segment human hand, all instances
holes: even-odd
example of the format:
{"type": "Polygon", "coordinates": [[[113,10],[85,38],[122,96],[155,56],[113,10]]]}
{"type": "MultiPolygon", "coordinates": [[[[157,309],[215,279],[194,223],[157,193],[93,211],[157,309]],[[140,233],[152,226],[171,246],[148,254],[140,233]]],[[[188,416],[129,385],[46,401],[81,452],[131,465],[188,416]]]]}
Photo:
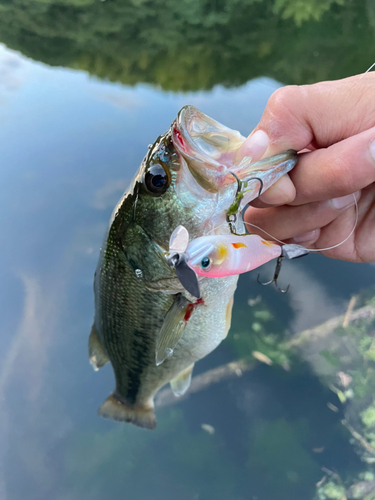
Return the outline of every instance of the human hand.
{"type": "MultiPolygon", "coordinates": [[[[290,173],[282,178],[249,207],[245,214],[245,221],[253,223],[279,239],[316,249],[330,247],[344,240],[350,233],[354,226],[356,215],[354,195],[358,202],[358,222],[354,232],[346,242],[334,249],[322,253],[330,257],[357,262],[375,262],[375,73],[367,73],[342,80],[303,86],[289,86],[278,89],[270,98],[259,124],[237,152],[236,161],[245,156],[253,156],[253,161],[290,149],[307,151],[299,154],[299,163],[290,173]]],[[[249,231],[265,236],[262,232],[249,227],[249,231]]]]}

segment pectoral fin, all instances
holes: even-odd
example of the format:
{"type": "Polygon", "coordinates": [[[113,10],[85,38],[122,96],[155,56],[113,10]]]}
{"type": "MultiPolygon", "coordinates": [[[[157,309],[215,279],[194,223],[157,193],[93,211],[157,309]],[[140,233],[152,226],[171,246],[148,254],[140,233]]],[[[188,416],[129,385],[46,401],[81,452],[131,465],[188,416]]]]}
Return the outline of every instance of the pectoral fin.
{"type": "Polygon", "coordinates": [[[182,335],[186,324],[184,318],[186,314],[187,308],[190,302],[180,294],[176,296],[176,297],[172,305],[166,315],[156,342],[156,366],[160,365],[164,360],[172,355],[174,350],[182,335]]]}
{"type": "Polygon", "coordinates": [[[188,389],[190,385],[192,376],[192,372],[194,367],[194,363],[183,371],[176,377],[170,381],[171,388],[173,393],[176,397],[182,396],[188,389]]]}
{"type": "Polygon", "coordinates": [[[88,347],[89,355],[89,359],[90,363],[95,371],[97,371],[109,361],[107,353],[102,345],[97,332],[95,325],[93,325],[91,331],[89,338],[89,349],[88,347]]]}

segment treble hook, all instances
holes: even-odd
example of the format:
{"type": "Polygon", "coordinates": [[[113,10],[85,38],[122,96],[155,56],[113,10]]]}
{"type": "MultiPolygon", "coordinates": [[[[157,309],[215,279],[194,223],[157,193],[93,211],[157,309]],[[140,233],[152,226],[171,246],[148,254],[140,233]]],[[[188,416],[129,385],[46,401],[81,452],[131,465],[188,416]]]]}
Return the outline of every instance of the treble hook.
{"type": "Polygon", "coordinates": [[[283,262],[284,256],[282,255],[277,259],[275,271],[273,277],[269,282],[263,283],[259,280],[260,274],[258,274],[257,280],[260,285],[266,286],[272,283],[274,283],[277,289],[282,293],[287,293],[289,289],[290,285],[289,284],[285,290],[284,290],[279,287],[277,283],[278,278],[281,270],[282,260],[283,262]]]}
{"type": "Polygon", "coordinates": [[[235,178],[237,182],[237,190],[235,196],[234,201],[227,211],[226,214],[226,218],[230,228],[231,234],[236,234],[235,229],[235,225],[237,218],[237,214],[239,210],[240,204],[243,197],[242,189],[243,185],[247,186],[248,182],[255,180],[259,181],[260,185],[258,194],[258,198],[261,194],[264,186],[263,180],[257,177],[252,177],[244,181],[240,180],[234,172],[230,171],[230,172],[235,178]]]}

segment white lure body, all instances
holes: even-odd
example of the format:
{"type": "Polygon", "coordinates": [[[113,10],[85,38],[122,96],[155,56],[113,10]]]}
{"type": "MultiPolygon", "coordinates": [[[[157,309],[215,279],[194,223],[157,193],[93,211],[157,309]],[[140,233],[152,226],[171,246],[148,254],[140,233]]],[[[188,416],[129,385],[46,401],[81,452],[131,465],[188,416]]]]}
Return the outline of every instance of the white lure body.
{"type": "Polygon", "coordinates": [[[250,234],[248,235],[238,236],[232,235],[218,235],[204,236],[193,239],[188,245],[186,249],[186,254],[188,258],[188,264],[198,275],[215,278],[236,275],[250,271],[281,255],[281,246],[265,240],[259,236],[250,234]]]}

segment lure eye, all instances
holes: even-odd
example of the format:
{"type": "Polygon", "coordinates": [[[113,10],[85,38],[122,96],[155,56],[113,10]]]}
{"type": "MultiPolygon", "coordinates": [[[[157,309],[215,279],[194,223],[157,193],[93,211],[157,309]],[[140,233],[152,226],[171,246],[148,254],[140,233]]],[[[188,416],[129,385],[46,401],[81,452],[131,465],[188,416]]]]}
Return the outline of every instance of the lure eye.
{"type": "Polygon", "coordinates": [[[151,166],[145,174],[144,182],[145,186],[149,192],[157,196],[162,195],[166,191],[170,184],[171,180],[169,172],[165,170],[160,163],[156,163],[151,166]]]}
{"type": "Polygon", "coordinates": [[[210,267],[211,263],[210,258],[206,256],[202,259],[200,264],[202,269],[208,271],[210,267]]]}

